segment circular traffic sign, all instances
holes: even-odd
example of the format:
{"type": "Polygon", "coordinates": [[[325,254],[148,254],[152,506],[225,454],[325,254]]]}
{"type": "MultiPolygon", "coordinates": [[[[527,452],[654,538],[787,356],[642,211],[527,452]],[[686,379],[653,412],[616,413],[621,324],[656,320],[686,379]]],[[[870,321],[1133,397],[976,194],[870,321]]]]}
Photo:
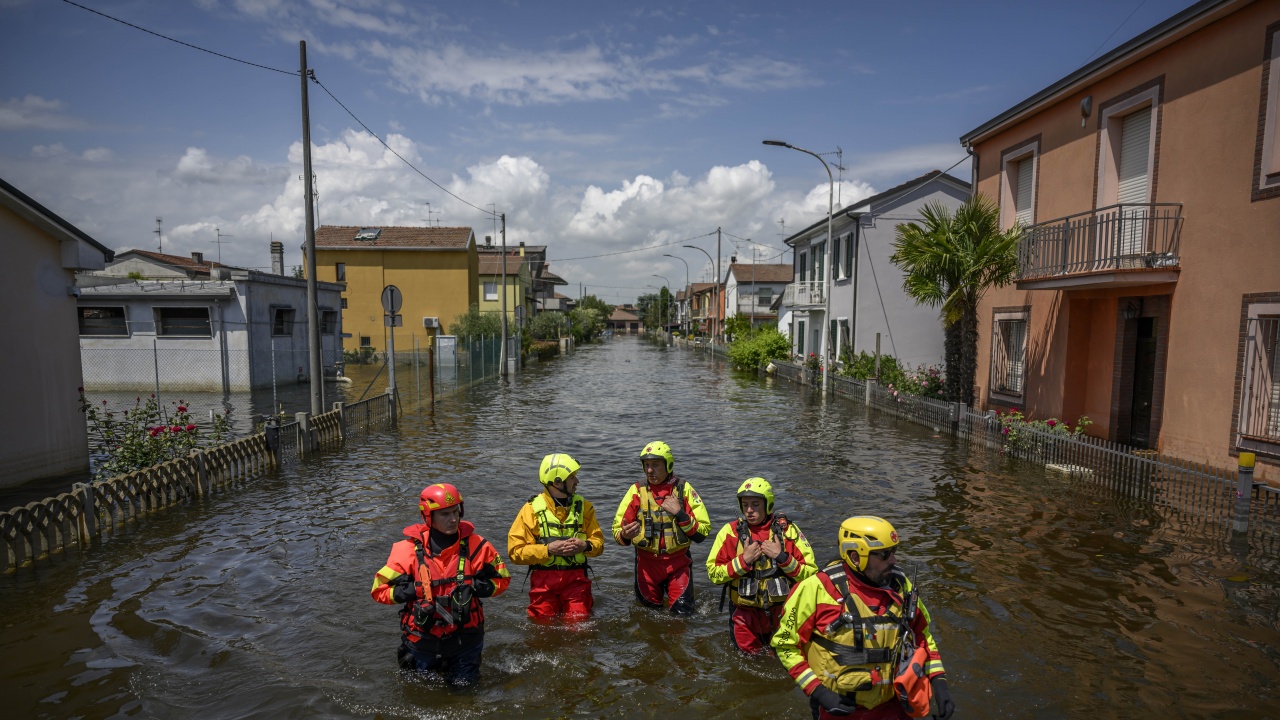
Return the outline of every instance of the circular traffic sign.
{"type": "Polygon", "coordinates": [[[401,309],[403,300],[402,295],[398,288],[393,285],[387,285],[383,290],[381,298],[382,305],[385,311],[390,314],[395,314],[401,309]]]}

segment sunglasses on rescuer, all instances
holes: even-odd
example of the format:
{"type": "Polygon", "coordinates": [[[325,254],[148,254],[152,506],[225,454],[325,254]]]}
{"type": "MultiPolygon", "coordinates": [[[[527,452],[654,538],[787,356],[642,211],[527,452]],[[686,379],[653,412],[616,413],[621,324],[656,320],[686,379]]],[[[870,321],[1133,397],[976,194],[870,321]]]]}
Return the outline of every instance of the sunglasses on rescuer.
{"type": "Polygon", "coordinates": [[[869,551],[868,554],[876,557],[883,561],[886,561],[895,556],[897,551],[897,546],[885,550],[869,551]]]}

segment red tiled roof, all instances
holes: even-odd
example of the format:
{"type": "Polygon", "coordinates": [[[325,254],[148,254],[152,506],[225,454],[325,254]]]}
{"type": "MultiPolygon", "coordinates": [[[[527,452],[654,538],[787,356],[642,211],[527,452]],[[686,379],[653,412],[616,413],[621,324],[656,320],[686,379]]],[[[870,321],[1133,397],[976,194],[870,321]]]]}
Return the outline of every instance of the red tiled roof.
{"type": "MultiPolygon", "coordinates": [[[[500,253],[496,255],[480,255],[479,260],[478,275],[496,275],[500,276],[503,273],[502,264],[503,259],[500,253]]],[[[506,272],[509,276],[519,274],[523,260],[517,257],[508,256],[506,259],[506,272]]]]}
{"type": "Polygon", "coordinates": [[[788,283],[792,281],[794,272],[791,264],[748,264],[738,263],[730,265],[730,273],[734,274],[739,283],[775,283],[784,282],[788,283]]]}
{"type": "Polygon", "coordinates": [[[132,249],[119,254],[132,253],[161,263],[178,267],[208,272],[215,264],[209,261],[197,262],[190,256],[180,256],[151,251],[132,249]]]}
{"type": "Polygon", "coordinates": [[[616,308],[609,318],[610,321],[618,322],[619,321],[635,321],[639,320],[639,316],[620,308],[616,308]]]}
{"type": "Polygon", "coordinates": [[[474,235],[470,227],[445,227],[323,226],[315,230],[317,247],[364,248],[411,248],[464,250],[474,235]],[[355,235],[365,228],[381,230],[376,240],[356,240],[355,235]]]}

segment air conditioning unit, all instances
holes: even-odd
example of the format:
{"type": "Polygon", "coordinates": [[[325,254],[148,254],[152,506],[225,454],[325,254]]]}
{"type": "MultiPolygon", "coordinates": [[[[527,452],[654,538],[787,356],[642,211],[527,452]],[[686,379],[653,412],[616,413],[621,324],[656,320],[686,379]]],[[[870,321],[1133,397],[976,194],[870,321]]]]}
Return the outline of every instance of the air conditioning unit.
{"type": "Polygon", "coordinates": [[[429,329],[438,329],[440,326],[440,322],[438,317],[423,317],[423,327],[429,329]]]}

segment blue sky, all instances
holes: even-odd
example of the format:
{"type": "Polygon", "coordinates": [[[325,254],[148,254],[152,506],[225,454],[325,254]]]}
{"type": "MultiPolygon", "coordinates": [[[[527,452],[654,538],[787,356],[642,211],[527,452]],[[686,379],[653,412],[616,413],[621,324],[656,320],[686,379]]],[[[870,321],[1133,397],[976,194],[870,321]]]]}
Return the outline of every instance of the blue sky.
{"type": "MultiPolygon", "coordinates": [[[[802,153],[760,145],[762,139],[781,139],[817,152],[844,150],[840,198],[845,204],[966,157],[956,138],[1085,63],[1190,4],[1185,0],[1124,0],[1120,2],[687,3],[513,2],[439,3],[373,0],[78,0],[80,4],[164,35],[271,69],[235,62],[166,41],[58,0],[0,0],[0,176],[112,248],[156,249],[155,218],[161,216],[165,252],[218,254],[217,232],[223,233],[222,261],[248,267],[269,267],[268,239],[284,240],[287,265],[300,264],[303,227],[300,96],[298,40],[307,40],[309,65],[325,88],[417,169],[471,205],[507,213],[508,243],[548,244],[553,271],[611,302],[631,301],[661,275],[682,286],[685,266],[663,252],[687,258],[693,280],[710,279],[704,255],[680,247],[685,239],[715,254],[715,227],[727,232],[721,254],[778,262],[783,236],[825,216],[828,184],[820,163],[802,153]]],[[[314,82],[309,96],[320,224],[464,225],[492,235],[492,219],[436,187],[389,152],[314,82]]],[[[951,172],[968,180],[965,161],[951,172]]]]}

